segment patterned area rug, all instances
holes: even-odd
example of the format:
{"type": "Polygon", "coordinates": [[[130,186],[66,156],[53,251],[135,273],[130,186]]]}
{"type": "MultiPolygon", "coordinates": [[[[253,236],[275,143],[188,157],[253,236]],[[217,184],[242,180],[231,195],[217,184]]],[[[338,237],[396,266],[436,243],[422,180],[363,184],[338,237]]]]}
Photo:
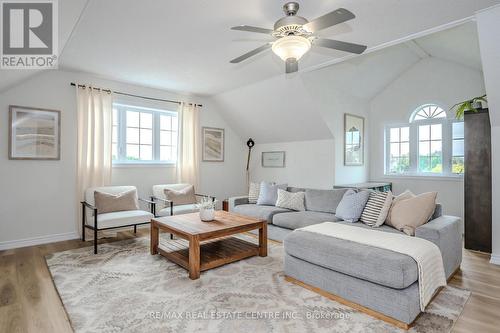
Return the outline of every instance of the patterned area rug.
{"type": "MultiPolygon", "coordinates": [[[[189,280],[187,271],[158,255],[149,255],[149,238],[138,238],[129,240],[99,245],[99,255],[93,255],[91,247],[60,252],[47,256],[46,261],[75,332],[247,332],[405,332],[384,322],[285,281],[282,270],[283,246],[275,243],[270,243],[268,258],[254,257],[204,272],[198,280],[189,280]]],[[[460,314],[470,294],[468,291],[448,286],[444,288],[429,306],[427,312],[420,316],[410,332],[449,332],[460,314]]],[[[241,236],[254,241],[252,237],[241,236]]],[[[169,241],[164,237],[161,242],[169,241]]]]}

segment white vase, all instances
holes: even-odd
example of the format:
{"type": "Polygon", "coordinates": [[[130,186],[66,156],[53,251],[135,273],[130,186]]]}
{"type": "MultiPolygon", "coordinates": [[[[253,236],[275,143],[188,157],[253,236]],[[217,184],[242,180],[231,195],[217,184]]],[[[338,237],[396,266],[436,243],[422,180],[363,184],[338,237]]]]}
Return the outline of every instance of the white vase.
{"type": "Polygon", "coordinates": [[[215,209],[213,208],[206,208],[200,207],[200,211],[199,213],[201,221],[207,222],[212,221],[214,220],[215,216],[215,209]]]}

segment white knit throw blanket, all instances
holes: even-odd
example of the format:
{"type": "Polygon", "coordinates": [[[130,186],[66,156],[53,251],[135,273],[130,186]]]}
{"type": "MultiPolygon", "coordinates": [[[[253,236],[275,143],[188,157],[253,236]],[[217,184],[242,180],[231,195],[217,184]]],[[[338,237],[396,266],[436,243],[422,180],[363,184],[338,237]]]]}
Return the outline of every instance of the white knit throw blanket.
{"type": "Polygon", "coordinates": [[[355,242],[408,255],[416,261],[418,268],[418,279],[419,285],[420,305],[421,311],[423,311],[439,288],[447,285],[446,281],[443,263],[441,253],[438,247],[430,241],[423,239],[395,233],[385,232],[330,222],[323,223],[314,225],[298,229],[299,230],[321,234],[337,238],[355,242]]]}

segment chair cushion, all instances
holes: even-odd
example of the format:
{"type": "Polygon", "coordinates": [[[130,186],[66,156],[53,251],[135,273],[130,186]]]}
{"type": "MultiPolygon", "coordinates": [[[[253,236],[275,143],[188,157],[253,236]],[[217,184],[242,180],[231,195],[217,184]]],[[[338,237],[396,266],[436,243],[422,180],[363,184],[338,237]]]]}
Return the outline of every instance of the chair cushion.
{"type": "Polygon", "coordinates": [[[196,203],[196,199],[194,187],[195,186],[191,185],[181,190],[175,190],[166,188],[164,191],[166,199],[173,202],[174,206],[183,205],[193,204],[196,203]]]}
{"type": "MultiPolygon", "coordinates": [[[[284,248],[287,254],[325,268],[361,279],[396,289],[404,289],[416,282],[418,278],[418,269],[415,260],[409,256],[403,254],[358,243],[320,234],[299,230],[295,230],[284,239],[284,248]]],[[[386,226],[375,229],[384,232],[401,232],[386,226]]],[[[354,228],[359,227],[372,228],[364,224],[339,222],[348,224],[354,228]]]]}
{"type": "Polygon", "coordinates": [[[117,195],[107,193],[99,191],[95,191],[94,194],[95,205],[97,209],[99,214],[122,211],[138,210],[139,208],[137,193],[136,189],[124,192],[117,195]]]}
{"type": "MultiPolygon", "coordinates": [[[[106,228],[116,227],[129,225],[150,222],[154,216],[150,213],[145,211],[139,210],[132,210],[128,211],[123,211],[106,213],[102,214],[98,214],[97,221],[98,227],[99,229],[106,228]]],[[[93,226],[93,219],[87,219],[87,224],[93,226]]]]}
{"type": "Polygon", "coordinates": [[[305,200],[306,210],[313,211],[329,213],[335,213],[338,205],[346,191],[346,189],[327,190],[307,189],[305,192],[305,200]]]}
{"type": "Polygon", "coordinates": [[[334,222],[341,221],[333,214],[320,212],[306,211],[301,212],[296,212],[284,213],[278,214],[273,217],[273,224],[284,228],[291,229],[295,229],[304,227],[324,222],[334,222]]]}
{"type": "MultiPolygon", "coordinates": [[[[178,215],[191,213],[198,212],[198,209],[197,209],[195,204],[187,204],[189,205],[184,205],[174,206],[173,209],[174,215],[178,215]]],[[[171,211],[169,206],[156,212],[158,217],[159,216],[170,216],[171,211]]]]}
{"type": "MultiPolygon", "coordinates": [[[[165,193],[164,189],[170,189],[178,191],[190,186],[191,184],[180,183],[178,184],[169,184],[153,185],[152,190],[153,194],[156,198],[165,199],[166,199],[165,193]]],[[[167,206],[163,201],[157,201],[156,207],[158,211],[167,206]]]]}
{"type": "Polygon", "coordinates": [[[260,219],[267,220],[268,223],[272,223],[273,217],[277,214],[288,212],[291,212],[291,210],[277,207],[273,206],[269,206],[250,204],[245,204],[241,205],[234,206],[234,213],[252,217],[260,219]]]}

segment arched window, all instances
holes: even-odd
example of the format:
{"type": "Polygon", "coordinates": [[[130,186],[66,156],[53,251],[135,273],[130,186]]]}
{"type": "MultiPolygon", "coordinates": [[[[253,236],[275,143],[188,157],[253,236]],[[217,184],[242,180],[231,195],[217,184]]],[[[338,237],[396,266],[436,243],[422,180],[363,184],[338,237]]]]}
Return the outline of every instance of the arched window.
{"type": "Polygon", "coordinates": [[[463,122],[448,118],[446,112],[441,106],[429,103],[420,106],[414,110],[409,118],[409,124],[403,124],[396,126],[390,126],[386,128],[386,174],[433,175],[463,174],[464,156],[463,148],[464,138],[463,122]]]}
{"type": "Polygon", "coordinates": [[[446,113],[440,106],[433,104],[427,104],[419,107],[413,112],[410,118],[410,122],[421,120],[432,119],[446,118],[447,117],[446,113]]]}

